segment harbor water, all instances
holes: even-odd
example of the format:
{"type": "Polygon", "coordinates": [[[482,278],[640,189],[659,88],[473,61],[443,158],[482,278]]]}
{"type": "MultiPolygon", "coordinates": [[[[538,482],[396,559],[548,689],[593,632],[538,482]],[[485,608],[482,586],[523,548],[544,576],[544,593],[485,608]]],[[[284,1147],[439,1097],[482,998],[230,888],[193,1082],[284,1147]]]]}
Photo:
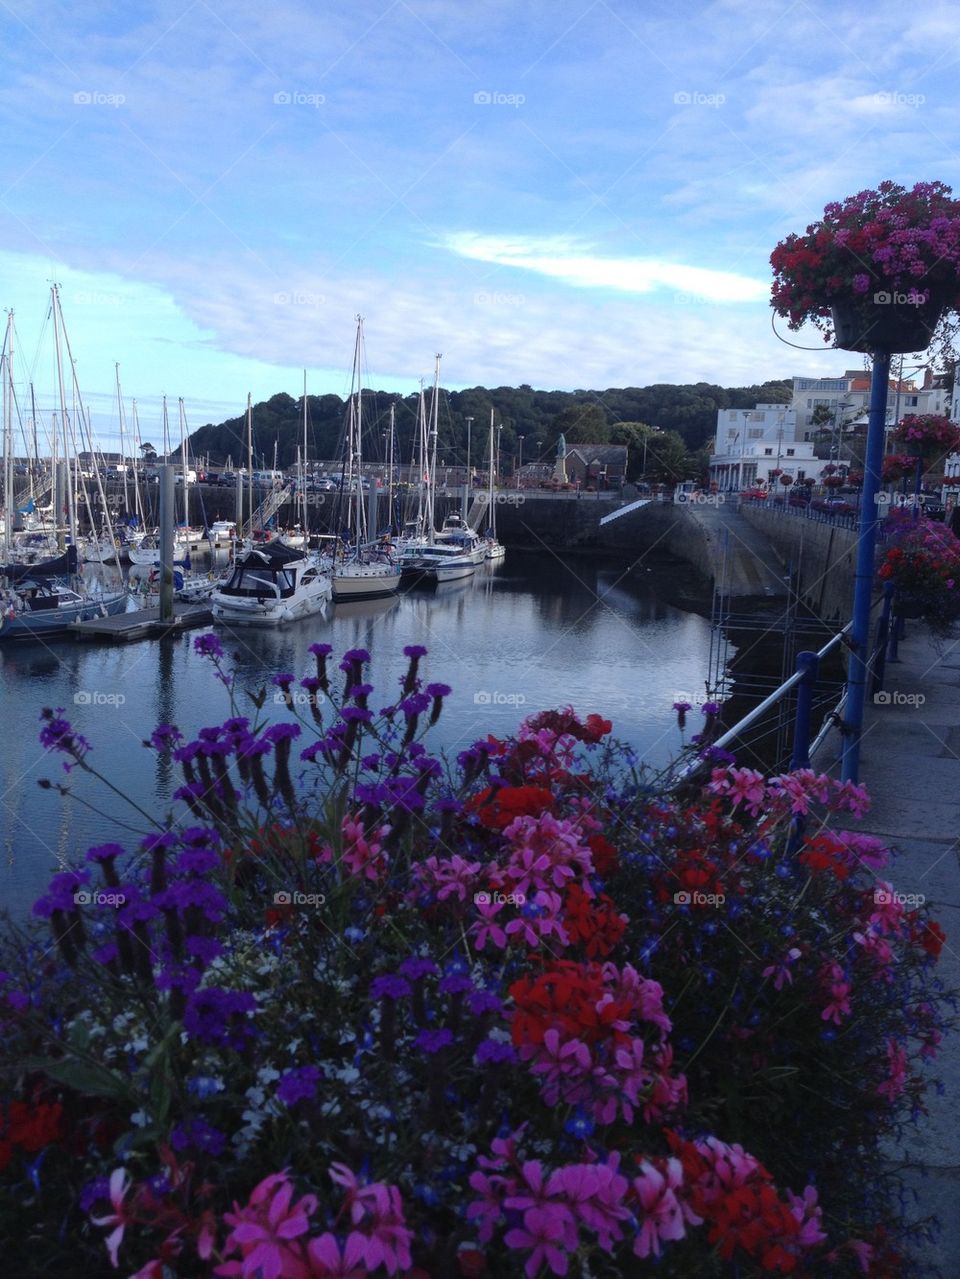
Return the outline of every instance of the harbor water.
{"type": "MultiPolygon", "coordinates": [[[[708,666],[710,625],[703,617],[676,609],[657,597],[655,585],[619,561],[510,551],[502,564],[485,566],[471,579],[377,601],[329,606],[325,613],[276,631],[220,631],[229,666],[236,671],[238,714],[254,714],[244,690],[268,689],[263,715],[286,718],[269,680],[277,672],[314,673],[309,644],[319,640],[332,644],[336,658],[350,648],[368,649],[374,709],[391,703],[406,663],[403,646],[422,643],[428,650],[421,674],[453,687],[430,741],[451,757],[481,736],[509,734],[527,716],[543,709],[571,705],[581,716],[595,711],[612,720],[615,734],[655,767],[665,765],[680,745],[672,703],[683,692],[702,689],[708,666]]],[[[23,918],[56,869],[80,859],[91,844],[115,840],[130,848],[170,811],[183,775],[142,744],[158,723],[174,723],[188,736],[229,716],[229,696],[210,663],[192,648],[197,632],[159,641],[111,645],[63,640],[0,647],[0,675],[8,748],[2,754],[0,819],[3,900],[12,917],[23,918]],[[109,785],[76,770],[65,774],[62,755],[46,752],[39,742],[40,710],[59,707],[91,745],[89,760],[109,785]],[[69,795],[37,784],[44,778],[68,789],[69,795]]]]}

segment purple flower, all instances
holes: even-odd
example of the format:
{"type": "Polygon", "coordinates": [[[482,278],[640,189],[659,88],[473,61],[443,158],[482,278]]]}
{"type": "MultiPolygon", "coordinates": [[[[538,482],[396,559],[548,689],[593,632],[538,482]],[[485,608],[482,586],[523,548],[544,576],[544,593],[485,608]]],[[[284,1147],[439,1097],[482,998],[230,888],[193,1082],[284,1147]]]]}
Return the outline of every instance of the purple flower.
{"type": "Polygon", "coordinates": [[[487,1039],[480,1044],[475,1054],[475,1059],[478,1064],[487,1064],[514,1063],[518,1060],[516,1051],[511,1044],[487,1039]]]}
{"type": "Polygon", "coordinates": [[[332,645],[324,643],[314,643],[309,646],[308,652],[318,657],[327,657],[332,651],[332,645]]]}
{"type": "Polygon", "coordinates": [[[216,1158],[224,1151],[226,1140],[224,1134],[201,1118],[196,1118],[184,1124],[178,1124],[172,1129],[170,1140],[174,1149],[181,1152],[190,1149],[206,1152],[216,1158]]]}
{"type": "Polygon", "coordinates": [[[292,673],[283,673],[272,676],[272,684],[286,690],[293,684],[295,677],[292,673]]]}
{"type": "MultiPolygon", "coordinates": [[[[344,653],[343,658],[343,663],[370,663],[370,655],[368,651],[364,649],[351,649],[344,653]]],[[[343,669],[343,664],[341,664],[341,669],[343,669]]]]}
{"type": "Polygon", "coordinates": [[[438,971],[437,965],[431,959],[415,956],[403,961],[398,968],[400,973],[411,980],[418,980],[428,975],[435,975],[438,971]]]}
{"type": "Polygon", "coordinates": [[[175,726],[167,724],[161,724],[154,729],[150,738],[150,743],[157,751],[163,751],[170,748],[175,741],[182,740],[182,734],[175,726]]]}
{"type": "Polygon", "coordinates": [[[371,998],[376,999],[388,998],[394,1000],[407,996],[412,992],[410,986],[406,978],[393,974],[376,977],[371,986],[371,998]]]}
{"type": "Polygon", "coordinates": [[[88,850],[85,860],[94,863],[111,861],[117,857],[123,855],[125,851],[121,845],[114,843],[108,843],[103,845],[93,847],[88,850]]]}
{"type": "Polygon", "coordinates": [[[481,990],[471,995],[469,1002],[469,1006],[472,1013],[477,1016],[487,1013],[500,1013],[503,1008],[502,1000],[492,992],[481,990]]]}
{"type": "Polygon", "coordinates": [[[211,632],[202,636],[196,637],[193,644],[194,650],[201,655],[219,659],[223,658],[224,651],[217,635],[211,632]]]}
{"type": "Polygon", "coordinates": [[[438,986],[440,992],[448,994],[459,994],[474,991],[473,983],[468,976],[458,973],[453,973],[442,978],[438,986]]]}
{"type": "Polygon", "coordinates": [[[721,708],[720,704],[713,702],[704,702],[701,709],[703,715],[712,717],[719,715],[721,708]]]}
{"type": "Polygon", "coordinates": [[[275,745],[284,740],[291,740],[301,735],[301,729],[298,724],[286,723],[271,726],[265,731],[264,736],[265,740],[275,745]]]}
{"type": "Polygon", "coordinates": [[[342,719],[347,722],[352,722],[368,723],[373,721],[373,714],[369,709],[360,707],[348,707],[343,708],[341,712],[342,719]]]}
{"type": "Polygon", "coordinates": [[[415,1046],[430,1054],[438,1053],[453,1043],[454,1037],[451,1030],[445,1028],[437,1030],[425,1030],[420,1032],[415,1041],[415,1046]]]}
{"type": "Polygon", "coordinates": [[[55,711],[45,708],[40,715],[45,724],[40,733],[40,741],[46,750],[58,750],[75,756],[91,750],[89,742],[79,734],[75,734],[69,721],[62,717],[64,713],[63,707],[55,711]]]}
{"type": "Polygon", "coordinates": [[[404,647],[403,652],[405,657],[418,659],[426,655],[428,650],[423,645],[409,645],[404,647]]]}
{"type": "Polygon", "coordinates": [[[85,888],[89,881],[89,871],[65,872],[55,875],[50,882],[47,895],[37,900],[33,907],[33,914],[41,918],[50,918],[54,910],[69,912],[76,910],[77,904],[74,899],[74,895],[85,888]]]}
{"type": "Polygon", "coordinates": [[[451,687],[442,683],[432,683],[427,685],[424,691],[426,695],[432,698],[441,698],[450,695],[452,691],[451,687]]]}
{"type": "Polygon", "coordinates": [[[313,1099],[316,1094],[317,1087],[321,1078],[321,1071],[315,1066],[306,1066],[287,1072],[278,1082],[276,1090],[277,1097],[287,1106],[292,1106],[301,1100],[313,1099]]]}
{"type": "Polygon", "coordinates": [[[228,991],[216,988],[205,988],[191,992],[183,1017],[184,1027],[189,1034],[203,1041],[241,1049],[254,1032],[245,1015],[257,1010],[256,998],[248,992],[228,991]]]}
{"type": "Polygon", "coordinates": [[[400,707],[408,717],[414,717],[427,710],[431,702],[431,698],[424,693],[412,694],[400,701],[400,707]]]}

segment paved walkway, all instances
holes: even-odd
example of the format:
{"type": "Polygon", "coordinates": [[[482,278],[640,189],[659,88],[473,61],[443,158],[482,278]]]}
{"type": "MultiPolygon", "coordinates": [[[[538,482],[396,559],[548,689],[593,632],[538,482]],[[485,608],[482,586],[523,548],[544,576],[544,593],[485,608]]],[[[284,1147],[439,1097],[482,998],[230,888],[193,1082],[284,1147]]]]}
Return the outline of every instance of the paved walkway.
{"type": "MultiPolygon", "coordinates": [[[[936,641],[918,622],[910,622],[908,636],[900,645],[900,662],[886,665],[886,704],[868,704],[861,748],[860,780],[869,788],[873,806],[858,828],[881,837],[900,853],[887,876],[899,893],[923,894],[947,936],[937,968],[939,977],[948,988],[960,989],[960,637],[936,641]]],[[[945,1080],[945,1093],[928,1097],[929,1117],[917,1128],[908,1128],[901,1142],[889,1151],[896,1163],[905,1158],[923,1165],[924,1173],[910,1173],[909,1182],[919,1196],[920,1213],[937,1213],[943,1234],[925,1255],[949,1277],[960,1273],[960,1033],[946,1037],[930,1073],[945,1080]]],[[[824,748],[831,753],[814,761],[822,769],[836,755],[838,737],[824,748]]]]}

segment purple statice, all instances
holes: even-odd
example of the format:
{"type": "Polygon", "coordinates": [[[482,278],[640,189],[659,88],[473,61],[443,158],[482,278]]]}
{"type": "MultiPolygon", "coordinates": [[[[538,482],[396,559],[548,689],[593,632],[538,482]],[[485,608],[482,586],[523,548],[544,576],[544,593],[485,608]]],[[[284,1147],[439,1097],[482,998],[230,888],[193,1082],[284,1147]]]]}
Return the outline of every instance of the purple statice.
{"type": "Polygon", "coordinates": [[[152,732],[148,744],[158,751],[163,752],[173,747],[176,742],[182,739],[182,735],[176,726],[164,723],[157,726],[152,732]]]}
{"type": "Polygon", "coordinates": [[[40,733],[40,743],[46,750],[63,752],[76,758],[85,754],[92,748],[89,741],[80,734],[75,733],[69,721],[64,718],[64,708],[56,708],[55,711],[45,707],[41,712],[41,720],[45,723],[40,733]]]}
{"type": "Polygon", "coordinates": [[[217,868],[220,863],[220,858],[217,853],[207,848],[197,847],[190,847],[181,852],[176,859],[175,866],[176,871],[181,874],[205,875],[217,868]]]}
{"type": "Polygon", "coordinates": [[[71,912],[77,909],[76,894],[85,890],[90,880],[89,872],[85,871],[76,872],[71,871],[55,874],[50,882],[47,894],[35,902],[32,912],[35,916],[49,919],[55,910],[71,912]]]}
{"type": "Polygon", "coordinates": [[[266,729],[263,736],[264,740],[275,746],[282,741],[289,741],[301,736],[301,729],[299,725],[294,723],[284,723],[274,725],[266,729]]]}
{"type": "Polygon", "coordinates": [[[195,638],[193,644],[194,651],[203,656],[207,656],[217,660],[224,658],[224,651],[219,638],[212,632],[195,638]]]}
{"type": "Polygon", "coordinates": [[[370,654],[366,649],[352,649],[345,652],[339,669],[346,671],[348,668],[348,664],[358,663],[362,664],[369,663],[371,659],[370,654]]]}
{"type": "Polygon", "coordinates": [[[149,854],[158,849],[166,851],[177,845],[179,841],[179,836],[172,831],[148,834],[141,842],[141,850],[149,854]]]}
{"type": "Polygon", "coordinates": [[[427,655],[427,648],[421,645],[409,645],[404,647],[403,651],[403,655],[411,659],[418,659],[427,655]]]}
{"type": "Polygon", "coordinates": [[[342,718],[345,722],[370,723],[373,719],[373,712],[366,708],[357,706],[346,706],[341,711],[342,718]]]}
{"type": "Polygon", "coordinates": [[[85,861],[95,864],[111,864],[118,857],[123,856],[125,851],[121,845],[114,843],[109,843],[90,848],[86,854],[85,861]]]}
{"type": "Polygon", "coordinates": [[[328,657],[332,651],[332,645],[324,643],[314,643],[309,646],[308,651],[317,657],[328,657]]]}
{"type": "Polygon", "coordinates": [[[215,938],[190,935],[184,940],[184,949],[189,956],[205,965],[210,964],[224,952],[224,945],[215,938]]]}
{"type": "Polygon", "coordinates": [[[286,1106],[292,1106],[302,1100],[310,1100],[314,1098],[322,1075],[317,1067],[309,1065],[286,1072],[277,1083],[276,1095],[286,1106]]]}
{"type": "Polygon", "coordinates": [[[411,980],[415,981],[429,975],[434,975],[438,973],[438,967],[431,959],[418,956],[414,956],[403,961],[399,967],[399,973],[411,980]]]}
{"type": "Polygon", "coordinates": [[[286,691],[291,687],[295,679],[295,674],[285,672],[274,675],[271,680],[272,684],[286,691]]]}
{"type": "Polygon", "coordinates": [[[161,909],[172,909],[182,912],[191,908],[198,910],[209,922],[216,923],[221,921],[227,908],[226,899],[214,885],[201,879],[190,879],[175,883],[158,896],[157,903],[161,909]]]}
{"type": "Polygon", "coordinates": [[[381,756],[375,753],[362,757],[361,762],[363,769],[370,771],[375,771],[379,769],[381,762],[381,756]]]}
{"type": "Polygon", "coordinates": [[[478,1064],[488,1064],[515,1063],[518,1059],[517,1053],[511,1044],[488,1039],[480,1044],[475,1053],[475,1059],[478,1064]]]}
{"type": "Polygon", "coordinates": [[[720,747],[716,746],[708,746],[700,752],[700,758],[721,767],[736,763],[736,756],[720,747]]]}
{"type": "Polygon", "coordinates": [[[431,703],[430,697],[424,693],[414,693],[401,700],[399,704],[400,708],[407,717],[415,717],[427,710],[431,703]]]}
{"type": "Polygon", "coordinates": [[[409,983],[405,978],[395,974],[387,974],[375,978],[371,985],[370,995],[374,999],[390,999],[395,1000],[410,995],[411,991],[409,983]]]}
{"type": "Polygon", "coordinates": [[[432,683],[427,685],[424,691],[425,695],[432,698],[442,698],[450,695],[452,691],[451,687],[442,683],[432,683]]]}
{"type": "Polygon", "coordinates": [[[176,1124],[171,1132],[170,1142],[174,1149],[180,1152],[188,1150],[200,1151],[211,1155],[215,1158],[221,1155],[226,1145],[226,1138],[224,1134],[201,1118],[195,1118],[184,1124],[176,1124]]]}
{"type": "Polygon", "coordinates": [[[454,1036],[451,1030],[445,1028],[434,1030],[423,1030],[417,1036],[414,1042],[415,1046],[430,1054],[435,1054],[454,1043],[454,1036]]]}
{"type": "Polygon", "coordinates": [[[321,686],[320,680],[314,676],[309,676],[301,679],[299,684],[302,688],[315,695],[321,686]]]}
{"type": "Polygon", "coordinates": [[[257,1011],[257,1001],[251,993],[208,987],[191,992],[188,998],[183,1019],[184,1028],[189,1034],[202,1041],[241,1049],[254,1032],[245,1015],[257,1011]]]}
{"type": "Polygon", "coordinates": [[[719,703],[709,701],[702,704],[701,711],[704,716],[713,717],[720,714],[721,707],[719,703]]]}
{"type": "Polygon", "coordinates": [[[197,758],[201,749],[200,742],[194,741],[175,749],[173,753],[173,761],[179,763],[190,763],[197,758]]]}

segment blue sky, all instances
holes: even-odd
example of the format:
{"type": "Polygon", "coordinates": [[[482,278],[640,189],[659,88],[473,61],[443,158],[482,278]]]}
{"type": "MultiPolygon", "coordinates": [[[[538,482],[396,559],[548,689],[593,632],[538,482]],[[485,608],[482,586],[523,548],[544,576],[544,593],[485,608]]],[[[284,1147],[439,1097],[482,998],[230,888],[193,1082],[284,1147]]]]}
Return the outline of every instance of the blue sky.
{"type": "Polygon", "coordinates": [[[43,404],[53,401],[51,345],[42,331],[50,280],[57,279],[80,383],[98,431],[112,433],[115,361],[128,399],[137,396],[145,439],[163,393],[185,399],[190,427],[241,411],[247,396],[299,391],[304,366],[312,393],[348,389],[355,313],[365,315],[369,383],[406,393],[432,374],[434,352],[442,352],[444,385],[506,384],[569,389],[707,380],[733,386],[785,374],[842,372],[851,357],[822,349],[818,335],[785,335],[815,350],[790,350],[771,333],[768,257],[778,239],[814,219],[826,203],[884,179],[960,181],[959,29],[953,6],[831,3],[485,0],[357,0],[352,4],[167,0],[152,5],[10,0],[2,5],[0,302],[16,312],[19,383],[34,377],[43,404]]]}

